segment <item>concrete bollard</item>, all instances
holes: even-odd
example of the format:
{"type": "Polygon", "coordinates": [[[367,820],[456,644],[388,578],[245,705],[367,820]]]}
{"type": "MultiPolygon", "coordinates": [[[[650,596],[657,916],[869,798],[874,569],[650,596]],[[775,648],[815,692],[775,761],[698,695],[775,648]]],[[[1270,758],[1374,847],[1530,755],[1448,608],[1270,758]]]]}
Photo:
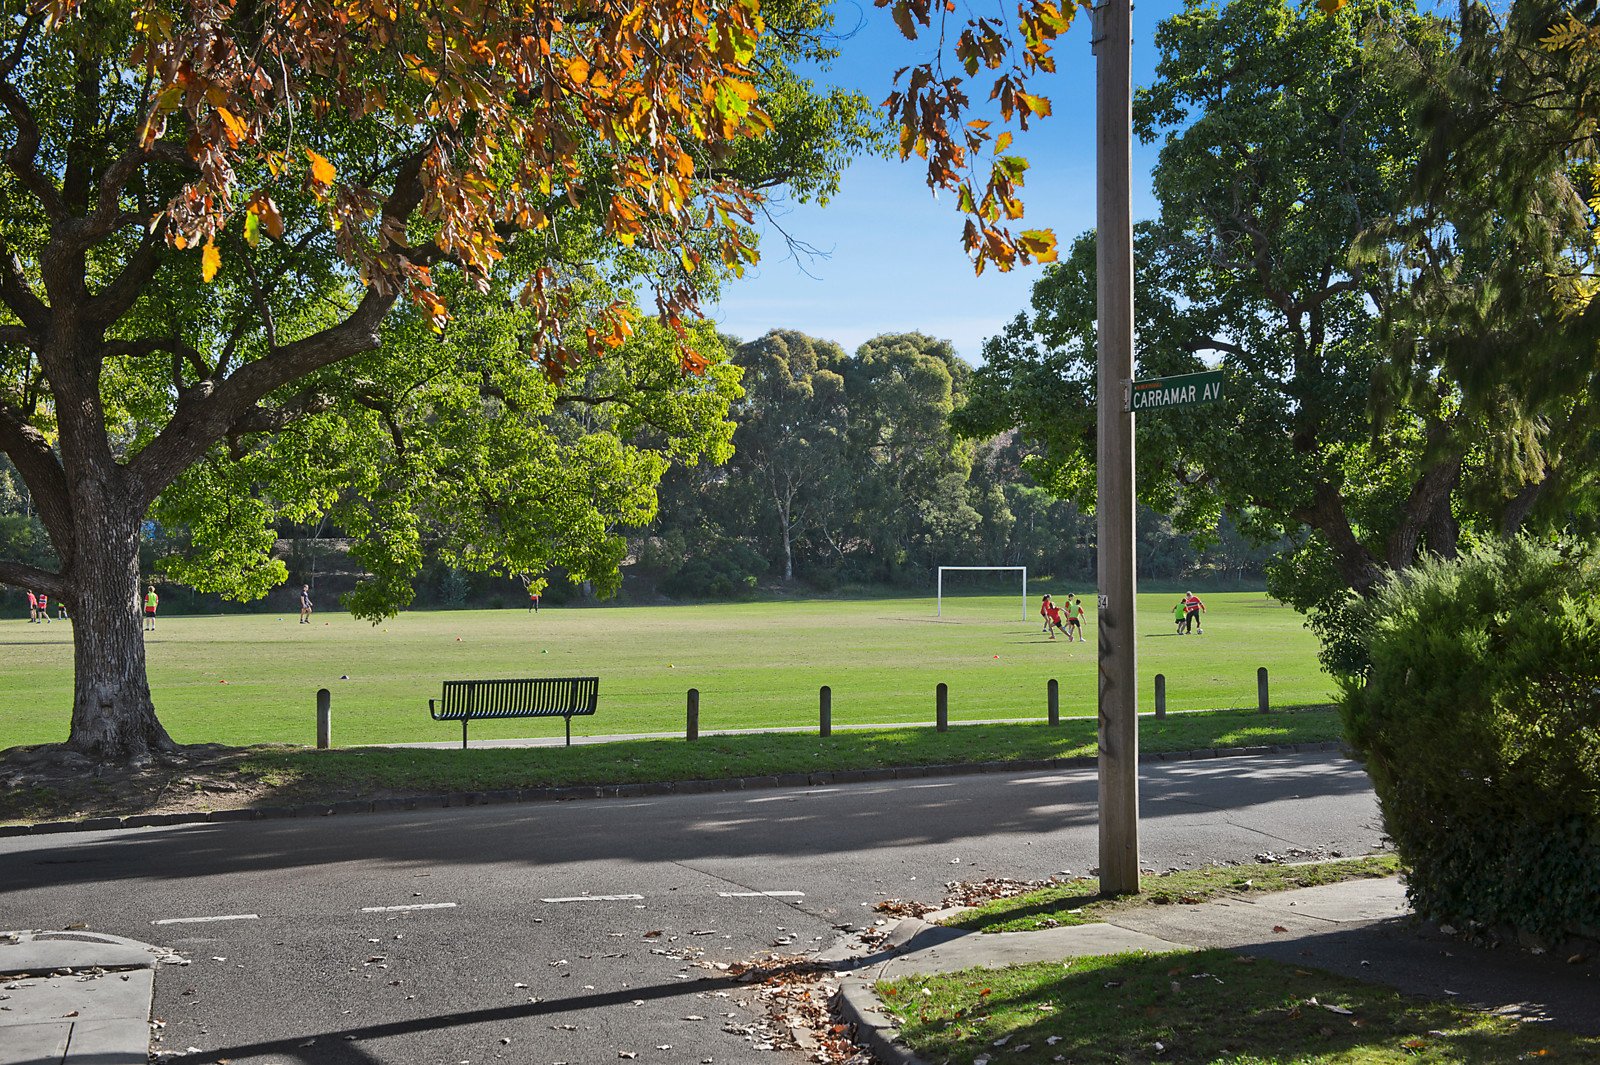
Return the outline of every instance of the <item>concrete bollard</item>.
{"type": "Polygon", "coordinates": [[[1052,678],[1047,682],[1047,704],[1048,724],[1053,727],[1058,726],[1060,722],[1059,705],[1059,685],[1057,680],[1052,678]]]}
{"type": "Polygon", "coordinates": [[[1258,708],[1261,713],[1270,713],[1268,671],[1266,667],[1260,667],[1257,671],[1258,697],[1258,708]]]}
{"type": "Polygon", "coordinates": [[[831,736],[831,688],[827,685],[822,685],[819,691],[819,734],[822,738],[831,736]]]}
{"type": "Polygon", "coordinates": [[[1164,674],[1157,673],[1154,678],[1154,715],[1158,720],[1166,717],[1166,679],[1164,674]]]}
{"type": "Polygon", "coordinates": [[[687,691],[687,706],[686,739],[691,742],[698,740],[699,736],[699,689],[692,688],[687,691]]]}
{"type": "Polygon", "coordinates": [[[316,695],[317,717],[317,749],[329,749],[331,745],[331,693],[329,689],[324,688],[318,690],[316,695]]]}
{"type": "Polygon", "coordinates": [[[936,730],[942,733],[948,731],[948,685],[942,682],[937,685],[936,692],[936,730]]]}

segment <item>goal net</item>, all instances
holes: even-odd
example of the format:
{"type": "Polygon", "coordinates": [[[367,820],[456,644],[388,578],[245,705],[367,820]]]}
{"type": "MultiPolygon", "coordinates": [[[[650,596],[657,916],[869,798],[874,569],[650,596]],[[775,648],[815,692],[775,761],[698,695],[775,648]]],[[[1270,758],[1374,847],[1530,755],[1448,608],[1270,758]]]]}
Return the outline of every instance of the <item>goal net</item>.
{"type": "Polygon", "coordinates": [[[943,595],[946,573],[966,572],[971,573],[979,572],[1020,574],[1021,587],[1020,592],[1020,618],[1025,621],[1027,617],[1027,566],[940,566],[937,571],[936,616],[942,616],[943,595]]]}

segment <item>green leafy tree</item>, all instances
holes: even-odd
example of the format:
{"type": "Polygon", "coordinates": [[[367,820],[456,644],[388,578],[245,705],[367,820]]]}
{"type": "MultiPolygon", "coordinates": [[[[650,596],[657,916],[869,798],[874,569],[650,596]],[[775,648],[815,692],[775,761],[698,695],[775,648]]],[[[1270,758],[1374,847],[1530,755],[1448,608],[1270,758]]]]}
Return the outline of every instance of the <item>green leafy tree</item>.
{"type": "MultiPolygon", "coordinates": [[[[1491,242],[1435,240],[1435,275],[1460,285],[1452,317],[1429,319],[1423,253],[1411,254],[1417,191],[1410,179],[1424,153],[1423,106],[1404,64],[1431,66],[1449,61],[1449,26],[1399,5],[1357,2],[1330,16],[1273,0],[1240,0],[1221,9],[1197,3],[1160,25],[1158,79],[1135,99],[1135,119],[1143,136],[1163,142],[1155,179],[1162,215],[1136,231],[1139,374],[1151,377],[1221,366],[1227,379],[1225,404],[1139,416],[1138,471],[1142,499],[1186,529],[1213,532],[1224,509],[1259,543],[1294,537],[1301,547],[1282,559],[1275,588],[1305,608],[1351,589],[1364,594],[1426,553],[1453,554],[1464,521],[1492,527],[1481,501],[1509,499],[1502,457],[1528,425],[1502,405],[1509,365],[1488,380],[1455,370],[1444,354],[1449,344],[1498,344],[1537,332],[1538,316],[1472,323],[1464,305],[1490,288],[1491,242]]],[[[976,434],[1018,424],[1044,447],[1033,467],[1043,484],[1089,505],[1093,488],[1094,262],[1092,233],[1035,287],[1033,309],[988,345],[962,425],[976,434]]],[[[1550,259],[1531,255],[1518,267],[1524,283],[1550,259]]],[[[1507,235],[1497,252],[1533,250],[1534,242],[1507,235]]]]}
{"type": "Polygon", "coordinates": [[[53,547],[55,565],[0,558],[0,582],[42,590],[75,606],[75,680],[70,747],[103,760],[139,761],[172,749],[151,702],[135,606],[140,528],[149,515],[189,530],[192,551],[166,563],[172,576],[236,596],[260,595],[283,575],[270,553],[274,525],[335,513],[372,577],[350,599],[356,612],[374,617],[407,602],[423,539],[436,537],[446,562],[460,569],[535,573],[556,561],[605,585],[622,549],[615,529],[650,519],[655,481],[667,463],[726,454],[721,410],[734,393],[713,334],[694,326],[697,295],[755,258],[752,222],[768,187],[824,198],[835,188],[840,159],[874,140],[864,99],[814,90],[791,68],[827,56],[827,14],[810,2],[640,0],[609,5],[493,8],[368,0],[298,0],[215,8],[173,0],[6,0],[0,24],[0,446],[18,472],[53,547]],[[641,281],[654,288],[658,327],[646,324],[634,297],[641,281]]]}

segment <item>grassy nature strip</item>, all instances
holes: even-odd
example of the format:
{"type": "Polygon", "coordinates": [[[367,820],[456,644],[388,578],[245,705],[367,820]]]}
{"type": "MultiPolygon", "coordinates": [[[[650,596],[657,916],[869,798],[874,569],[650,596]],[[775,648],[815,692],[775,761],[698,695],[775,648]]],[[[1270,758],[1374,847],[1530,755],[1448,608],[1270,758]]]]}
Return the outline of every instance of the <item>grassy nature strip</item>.
{"type": "MultiPolygon", "coordinates": [[[[942,734],[930,727],[843,731],[826,738],[798,733],[770,733],[703,737],[694,743],[676,740],[636,740],[562,748],[454,750],[368,748],[346,751],[265,751],[247,760],[243,767],[275,777],[281,784],[317,789],[338,785],[353,790],[389,789],[448,791],[710,779],[892,767],[1093,756],[1097,748],[1094,720],[1066,718],[1056,729],[1043,724],[962,725],[942,734]]],[[[1185,714],[1141,721],[1141,751],[1156,752],[1327,741],[1340,738],[1340,724],[1330,707],[1265,715],[1240,710],[1185,714]]]]}
{"type": "MultiPolygon", "coordinates": [[[[810,734],[770,733],[704,737],[692,744],[681,740],[637,740],[563,747],[448,749],[386,748],[315,749],[266,746],[245,750],[222,768],[208,773],[204,788],[182,775],[156,786],[115,790],[91,780],[77,787],[0,789],[0,823],[127,815],[181,808],[218,809],[330,801],[377,795],[419,795],[551,786],[572,786],[729,778],[876,768],[1092,756],[1097,746],[1092,719],[1064,719],[1059,727],[1036,724],[958,726],[942,734],[929,727],[841,731],[826,739],[810,734]]],[[[1175,715],[1141,721],[1141,750],[1153,752],[1332,741],[1340,737],[1340,723],[1331,708],[1307,708],[1264,715],[1247,711],[1221,711],[1175,715]]]]}
{"type": "Polygon", "coordinates": [[[993,900],[941,922],[947,926],[986,933],[1034,930],[1104,921],[1116,913],[1147,905],[1198,904],[1224,895],[1237,896],[1309,887],[1349,880],[1392,876],[1399,872],[1399,860],[1394,854],[1375,854],[1357,858],[1315,863],[1212,866],[1142,878],[1140,896],[1101,897],[1096,878],[1083,878],[1019,895],[993,900]]]}
{"type": "Polygon", "coordinates": [[[921,1058],[934,1063],[1029,1065],[1065,1061],[1083,1065],[1159,1062],[1171,1065],[1264,1065],[1268,1063],[1375,1065],[1395,1063],[1501,1063],[1528,1060],[1597,1060],[1600,1041],[1440,1002],[1427,1002],[1330,974],[1233,954],[1225,950],[1085,957],[999,969],[977,969],[935,976],[912,976],[875,985],[880,998],[899,1021],[902,1038],[921,1058]]]}

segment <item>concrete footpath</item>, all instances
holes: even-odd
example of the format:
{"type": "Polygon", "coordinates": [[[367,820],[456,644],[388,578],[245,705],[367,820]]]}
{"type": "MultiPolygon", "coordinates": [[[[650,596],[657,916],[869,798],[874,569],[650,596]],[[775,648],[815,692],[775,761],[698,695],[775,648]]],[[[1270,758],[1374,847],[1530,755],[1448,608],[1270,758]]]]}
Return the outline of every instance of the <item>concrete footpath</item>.
{"type": "Polygon", "coordinates": [[[1400,881],[1384,877],[1191,905],[1149,906],[1116,916],[1110,922],[1029,932],[985,934],[963,932],[912,919],[901,921],[892,932],[885,950],[854,962],[843,962],[838,1007],[842,1018],[857,1025],[859,1038],[883,1065],[925,1065],[900,1040],[893,1018],[883,1011],[871,985],[882,979],[1140,950],[1155,952],[1200,948],[1224,948],[1306,967],[1314,967],[1428,998],[1445,999],[1590,1035],[1600,1035],[1600,956],[1595,952],[1534,952],[1476,947],[1411,916],[1400,881]]]}
{"type": "Polygon", "coordinates": [[[0,931],[0,1065],[145,1065],[149,1061],[151,1005],[155,967],[174,956],[165,950],[117,936],[72,930],[58,932],[0,931]]]}

